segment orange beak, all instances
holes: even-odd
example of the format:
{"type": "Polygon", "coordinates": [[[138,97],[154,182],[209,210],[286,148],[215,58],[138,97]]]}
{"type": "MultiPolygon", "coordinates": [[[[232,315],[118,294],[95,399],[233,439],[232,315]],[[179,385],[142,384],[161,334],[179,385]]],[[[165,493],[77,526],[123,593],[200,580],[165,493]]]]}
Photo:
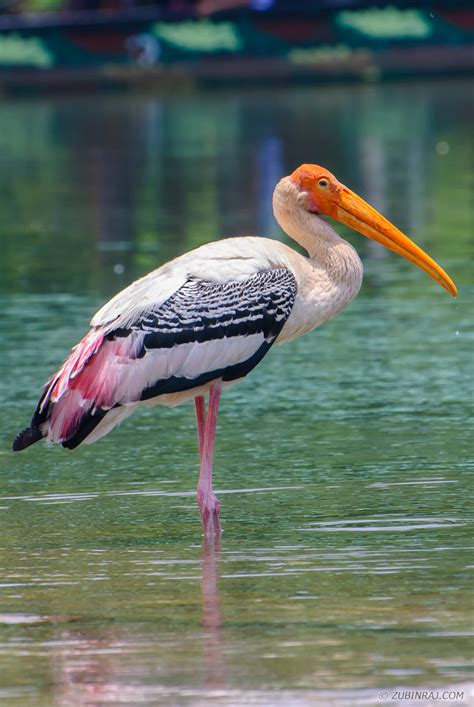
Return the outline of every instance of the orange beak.
{"type": "Polygon", "coordinates": [[[360,197],[343,185],[326,169],[317,165],[303,164],[292,173],[291,179],[310,195],[316,213],[321,213],[329,216],[357,231],[363,235],[376,241],[414,263],[442,285],[453,297],[457,297],[457,289],[450,277],[435,261],[383,216],[360,197]]]}
{"type": "Polygon", "coordinates": [[[455,284],[444,270],[426,253],[384,217],[360,197],[345,187],[341,185],[342,189],[337,191],[337,195],[333,202],[330,215],[334,218],[365,236],[376,241],[414,263],[438,282],[455,298],[458,293],[455,284]]]}

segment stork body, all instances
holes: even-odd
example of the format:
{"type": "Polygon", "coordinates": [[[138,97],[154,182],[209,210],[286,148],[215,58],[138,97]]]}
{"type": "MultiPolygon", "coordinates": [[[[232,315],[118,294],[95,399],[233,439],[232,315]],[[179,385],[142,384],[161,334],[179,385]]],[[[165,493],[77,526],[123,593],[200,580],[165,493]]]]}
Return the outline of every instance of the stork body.
{"type": "MultiPolygon", "coordinates": [[[[332,203],[321,209],[328,183],[356,197],[324,169],[305,164],[289,177],[282,179],[274,191],[274,215],[283,229],[308,252],[307,258],[275,240],[253,237],[232,238],[206,244],[173,260],[127,287],[97,312],[91,322],[91,330],[75,348],[58,373],[46,383],[30,426],[15,439],[14,448],[17,452],[43,437],[71,449],[104,436],[141,404],[176,405],[194,397],[201,462],[198,499],[205,534],[220,532],[219,505],[212,489],[212,459],[218,407],[222,388],[243,379],[262,359],[274,343],[282,343],[301,336],[335,316],[356,296],[362,282],[362,264],[355,250],[317,215],[325,212],[347,222],[340,214],[331,213],[332,203]],[[315,192],[309,179],[325,185],[315,192]],[[209,407],[206,415],[204,396],[209,392],[209,407]]],[[[381,221],[377,227],[396,232],[395,246],[384,243],[420,265],[449,289],[451,280],[436,264],[436,276],[428,268],[434,262],[372,209],[381,221]],[[415,249],[407,256],[407,243],[415,249]]],[[[376,230],[372,220],[364,230],[376,230]]],[[[364,233],[362,227],[349,223],[364,233]]]]}

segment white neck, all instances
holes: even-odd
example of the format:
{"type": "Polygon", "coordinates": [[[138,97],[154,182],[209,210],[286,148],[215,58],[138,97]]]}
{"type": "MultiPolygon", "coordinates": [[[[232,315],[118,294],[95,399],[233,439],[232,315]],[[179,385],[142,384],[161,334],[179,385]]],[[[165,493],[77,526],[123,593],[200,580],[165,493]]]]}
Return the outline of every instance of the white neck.
{"type": "Polygon", "coordinates": [[[275,217],[281,228],[307,251],[311,264],[318,269],[323,269],[335,284],[348,284],[351,290],[355,288],[354,297],[359,288],[362,276],[362,264],[354,248],[337,234],[335,230],[325,221],[305,208],[304,203],[307,198],[292,181],[289,177],[285,177],[276,186],[273,196],[273,208],[275,217]]]}

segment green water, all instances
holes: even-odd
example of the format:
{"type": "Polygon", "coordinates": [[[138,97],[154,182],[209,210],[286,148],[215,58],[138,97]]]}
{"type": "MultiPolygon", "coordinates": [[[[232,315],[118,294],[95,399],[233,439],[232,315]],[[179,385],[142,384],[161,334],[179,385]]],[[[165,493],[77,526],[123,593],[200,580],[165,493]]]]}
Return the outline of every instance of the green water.
{"type": "Polygon", "coordinates": [[[396,704],[395,690],[451,691],[441,704],[467,704],[472,646],[472,537],[468,509],[472,456],[473,349],[472,320],[473,147],[474,93],[472,81],[218,93],[176,97],[67,97],[0,104],[0,333],[1,337],[0,558],[0,703],[7,705],[259,705],[396,704]],[[253,233],[283,238],[271,217],[271,190],[278,179],[304,161],[321,162],[409,233],[445,267],[461,290],[456,302],[417,268],[359,236],[343,231],[363,256],[366,275],[362,292],[348,310],[320,330],[272,352],[246,382],[225,393],[219,417],[215,480],[225,530],[220,545],[203,546],[194,494],[199,469],[193,406],[143,411],[97,444],[72,451],[37,445],[16,456],[9,451],[12,438],[29,420],[42,384],[85,330],[91,314],[111,293],[171,257],[217,236],[253,233]]]}

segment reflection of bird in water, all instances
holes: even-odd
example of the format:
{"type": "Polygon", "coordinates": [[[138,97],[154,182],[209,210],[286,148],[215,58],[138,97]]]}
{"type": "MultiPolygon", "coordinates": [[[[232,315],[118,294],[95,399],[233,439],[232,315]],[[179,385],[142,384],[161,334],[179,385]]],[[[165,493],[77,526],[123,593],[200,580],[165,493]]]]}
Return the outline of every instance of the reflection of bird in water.
{"type": "MultiPolygon", "coordinates": [[[[138,604],[135,610],[138,614],[137,622],[123,620],[113,626],[91,624],[90,617],[81,628],[62,628],[49,643],[55,705],[62,707],[87,707],[100,704],[162,704],[163,699],[179,692],[180,688],[164,680],[164,675],[173,676],[178,664],[182,667],[183,653],[189,646],[189,632],[180,635],[174,622],[181,606],[178,600],[170,619],[169,638],[165,630],[154,633],[155,628],[145,627],[140,612],[142,605],[138,604]]],[[[220,535],[203,538],[201,558],[201,610],[195,619],[200,621],[202,628],[201,636],[202,654],[193,653],[193,673],[202,677],[202,686],[193,678],[192,689],[198,699],[202,689],[202,701],[197,699],[193,704],[206,704],[209,690],[222,690],[226,685],[227,674],[221,626],[222,622],[219,592],[220,535]]],[[[82,617],[54,616],[53,623],[63,627],[71,621],[82,621],[82,617]]],[[[173,581],[180,581],[179,574],[173,573],[173,581]]],[[[177,557],[171,556],[173,566],[177,557]]]]}
{"type": "Polygon", "coordinates": [[[223,655],[220,632],[222,620],[221,615],[218,582],[218,567],[220,556],[220,534],[209,537],[204,537],[202,553],[201,593],[202,597],[202,626],[204,630],[203,643],[205,654],[205,682],[207,688],[219,688],[223,686],[223,676],[225,672],[223,661],[223,655]]]}
{"type": "Polygon", "coordinates": [[[355,298],[362,281],[362,264],[355,250],[319,216],[329,215],[417,264],[456,297],[457,291],[449,276],[427,255],[379,213],[341,183],[323,167],[302,164],[291,176],[282,179],[275,188],[273,199],[274,214],[282,228],[310,254],[306,258],[280,242],[256,237],[234,238],[206,244],[166,264],[121,291],[92,318],[91,329],[59,370],[47,383],[29,427],[15,439],[13,450],[21,450],[44,437],[72,449],[83,442],[92,443],[107,433],[143,402],[175,405],[193,397],[195,402],[201,463],[197,497],[205,533],[220,532],[220,506],[212,488],[212,462],[219,398],[223,387],[244,377],[256,366],[275,342],[282,343],[302,335],[333,317],[355,298]],[[206,416],[204,395],[209,392],[209,404],[206,416]]]}

